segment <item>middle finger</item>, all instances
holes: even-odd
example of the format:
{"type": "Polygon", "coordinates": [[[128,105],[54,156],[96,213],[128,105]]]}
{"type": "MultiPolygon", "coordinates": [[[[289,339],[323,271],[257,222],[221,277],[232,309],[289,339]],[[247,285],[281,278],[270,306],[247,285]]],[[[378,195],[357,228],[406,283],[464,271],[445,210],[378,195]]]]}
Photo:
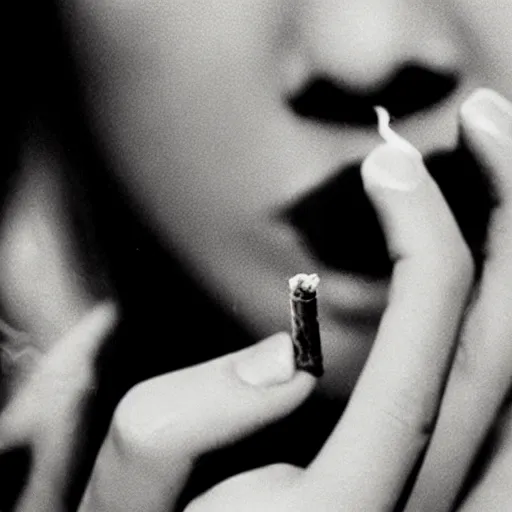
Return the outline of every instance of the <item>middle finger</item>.
{"type": "Polygon", "coordinates": [[[438,512],[451,510],[477,452],[497,413],[509,388],[512,371],[512,325],[510,313],[512,309],[512,237],[510,231],[512,223],[512,107],[502,96],[485,89],[475,92],[461,108],[461,120],[463,136],[489,175],[494,190],[499,192],[496,207],[492,213],[487,245],[487,255],[480,285],[462,332],[458,351],[443,400],[437,425],[425,459],[406,509],[412,512],[431,510],[438,512]]]}

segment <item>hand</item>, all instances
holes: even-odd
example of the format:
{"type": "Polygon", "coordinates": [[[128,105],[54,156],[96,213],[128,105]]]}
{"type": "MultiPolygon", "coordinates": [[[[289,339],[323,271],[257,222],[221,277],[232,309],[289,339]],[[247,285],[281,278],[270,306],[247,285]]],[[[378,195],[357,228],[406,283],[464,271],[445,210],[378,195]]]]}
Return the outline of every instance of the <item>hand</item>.
{"type": "MultiPolygon", "coordinates": [[[[285,511],[393,510],[418,459],[426,448],[435,420],[454,352],[458,333],[472,285],[473,263],[469,251],[439,190],[419,160],[411,160],[404,152],[384,144],[371,153],[363,167],[365,186],[379,213],[395,263],[389,305],[383,317],[373,349],[343,417],[322,449],[307,468],[299,468],[284,464],[272,465],[238,475],[222,482],[189,504],[186,512],[285,511]]],[[[290,341],[287,335],[276,335],[248,349],[196,366],[145,381],[129,391],[117,408],[110,431],[99,454],[80,512],[162,512],[172,510],[197,456],[227,444],[287,414],[307,396],[314,384],[311,376],[294,370],[290,341]]]]}
{"type": "MultiPolygon", "coordinates": [[[[482,278],[477,286],[461,332],[457,353],[442,403],[439,419],[423,465],[406,508],[407,512],[435,511],[440,512],[452,510],[465,479],[487,434],[496,421],[506,395],[510,389],[512,370],[512,192],[512,105],[502,97],[489,90],[480,90],[471,96],[461,108],[460,122],[463,140],[488,175],[495,191],[497,204],[491,216],[482,278]]],[[[462,508],[463,512],[489,510],[503,511],[512,509],[512,445],[510,435],[512,424],[509,418],[501,422],[501,436],[483,478],[472,491],[462,508]]],[[[464,194],[464,169],[460,169],[461,194],[464,194]]]]}
{"type": "Polygon", "coordinates": [[[61,512],[65,511],[64,496],[69,482],[68,473],[75,466],[75,458],[81,447],[80,433],[86,418],[88,400],[95,391],[96,378],[94,374],[95,360],[108,334],[116,324],[117,312],[112,303],[104,303],[95,307],[65,335],[54,344],[38,361],[0,415],[0,452],[28,444],[31,450],[31,469],[28,479],[15,508],[16,512],[61,512]]]}

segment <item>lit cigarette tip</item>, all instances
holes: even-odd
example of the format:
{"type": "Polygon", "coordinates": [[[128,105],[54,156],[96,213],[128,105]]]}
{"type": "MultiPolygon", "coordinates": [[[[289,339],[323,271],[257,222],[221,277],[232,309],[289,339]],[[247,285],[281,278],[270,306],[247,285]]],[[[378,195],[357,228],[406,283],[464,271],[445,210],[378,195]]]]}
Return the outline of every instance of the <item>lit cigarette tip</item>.
{"type": "Polygon", "coordinates": [[[290,291],[293,295],[297,295],[302,293],[309,294],[314,294],[318,287],[320,280],[319,276],[316,274],[308,274],[300,273],[289,279],[289,285],[290,291]]]}
{"type": "Polygon", "coordinates": [[[383,106],[375,106],[374,109],[377,115],[378,121],[378,131],[381,136],[387,143],[391,144],[405,152],[416,158],[422,159],[421,153],[412,144],[392,130],[390,126],[390,114],[383,106]]]}

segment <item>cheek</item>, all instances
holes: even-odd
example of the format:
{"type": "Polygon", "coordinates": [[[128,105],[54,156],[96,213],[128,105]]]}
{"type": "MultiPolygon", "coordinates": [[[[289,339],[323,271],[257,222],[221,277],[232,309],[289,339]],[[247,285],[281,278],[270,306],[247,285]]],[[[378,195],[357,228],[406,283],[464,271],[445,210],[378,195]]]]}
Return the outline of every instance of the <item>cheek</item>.
{"type": "MultiPolygon", "coordinates": [[[[63,15],[70,30],[93,125],[119,173],[137,195],[142,191],[147,197],[160,196],[166,190],[165,200],[183,201],[183,209],[195,208],[214,198],[207,207],[220,207],[233,193],[245,191],[246,199],[251,202],[251,189],[262,185],[270,191],[276,187],[270,184],[277,174],[270,155],[278,153],[278,140],[283,131],[275,124],[266,131],[261,129],[275,114],[275,95],[271,93],[279,58],[278,25],[278,2],[239,0],[199,3],[148,0],[124,2],[113,0],[92,3],[76,0],[69,5],[61,0],[63,15]]],[[[266,196],[266,191],[260,189],[260,196],[266,196]]]]}
{"type": "Polygon", "coordinates": [[[453,7],[455,14],[460,20],[460,26],[464,27],[467,34],[465,38],[472,50],[473,62],[473,68],[466,74],[473,74],[478,77],[481,82],[476,85],[492,87],[506,95],[512,94],[512,32],[509,27],[512,19],[512,5],[509,0],[498,0],[491,2],[484,0],[464,0],[460,2],[453,2],[453,7]]]}
{"type": "MultiPolygon", "coordinates": [[[[61,7],[82,72],[82,79],[89,97],[91,111],[100,118],[106,108],[106,115],[119,114],[117,110],[129,110],[125,120],[140,121],[142,130],[172,130],[174,125],[180,127],[173,132],[178,147],[189,136],[215,133],[220,137],[233,122],[239,128],[245,110],[262,100],[261,89],[267,89],[275,68],[279,47],[277,37],[277,13],[268,9],[265,1],[223,0],[219,2],[195,3],[156,0],[124,2],[113,0],[92,3],[81,0],[75,0],[71,7],[61,7]]],[[[200,155],[201,146],[195,148],[200,155]]]]}
{"type": "Polygon", "coordinates": [[[330,169],[332,156],[327,146],[321,156],[311,149],[307,133],[302,133],[282,106],[278,74],[282,50],[280,1],[244,0],[222,0],[204,3],[161,0],[133,1],[107,0],[92,3],[82,0],[66,3],[60,0],[63,16],[71,33],[92,126],[112,167],[143,211],[151,215],[168,239],[183,239],[186,247],[194,240],[197,246],[216,243],[208,233],[217,233],[229,239],[234,231],[246,229],[256,217],[266,215],[275,205],[292,196],[291,183],[296,189],[305,188],[322,177],[310,169],[330,169]]]}

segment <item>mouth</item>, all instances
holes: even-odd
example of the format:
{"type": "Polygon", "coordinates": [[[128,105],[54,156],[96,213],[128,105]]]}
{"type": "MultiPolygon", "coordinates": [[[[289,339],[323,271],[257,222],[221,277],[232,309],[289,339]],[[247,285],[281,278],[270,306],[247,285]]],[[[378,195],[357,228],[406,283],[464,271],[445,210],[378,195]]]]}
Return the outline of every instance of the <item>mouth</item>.
{"type": "Polygon", "coordinates": [[[346,85],[337,82],[328,76],[315,77],[305,83],[303,87],[288,98],[289,106],[296,115],[304,119],[311,119],[318,122],[334,125],[347,125],[368,127],[375,125],[374,105],[384,105],[393,115],[393,119],[401,119],[421,111],[426,110],[448,98],[455,91],[457,84],[457,77],[449,73],[433,72],[419,65],[409,64],[403,67],[384,84],[376,90],[360,92],[350,90],[346,85]],[[416,91],[415,95],[410,93],[416,91]]]}
{"type": "MultiPolygon", "coordinates": [[[[281,212],[280,218],[293,227],[298,235],[314,256],[326,266],[334,270],[356,274],[371,278],[389,278],[393,264],[388,255],[385,239],[374,210],[364,191],[360,172],[361,160],[340,169],[327,181],[281,212]]],[[[467,150],[462,145],[452,150],[435,152],[426,156],[424,160],[428,170],[440,188],[473,255],[478,271],[480,271],[485,254],[486,233],[491,210],[495,203],[488,180],[467,150]]]]}

